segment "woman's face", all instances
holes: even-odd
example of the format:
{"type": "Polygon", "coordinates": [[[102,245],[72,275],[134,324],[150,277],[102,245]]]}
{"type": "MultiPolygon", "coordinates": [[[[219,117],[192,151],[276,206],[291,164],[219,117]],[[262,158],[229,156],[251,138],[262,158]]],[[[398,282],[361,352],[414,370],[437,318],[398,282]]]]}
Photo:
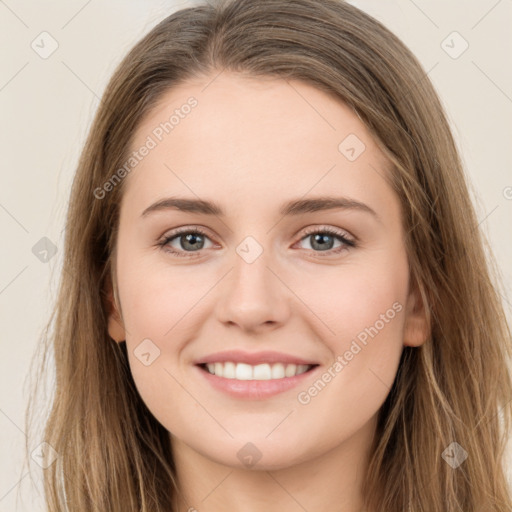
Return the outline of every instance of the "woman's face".
{"type": "Polygon", "coordinates": [[[373,434],[377,412],[391,389],[404,345],[416,346],[424,341],[426,332],[422,314],[409,290],[409,275],[398,199],[386,180],[391,167],[358,117],[344,104],[312,86],[296,81],[251,79],[225,72],[172,88],[139,127],[132,142],[132,167],[125,178],[117,248],[117,279],[123,329],[112,313],[108,330],[116,341],[126,340],[131,370],[139,393],[153,415],[172,435],[173,442],[209,459],[230,466],[276,469],[291,466],[347,447],[358,440],[367,446],[373,434]]]}

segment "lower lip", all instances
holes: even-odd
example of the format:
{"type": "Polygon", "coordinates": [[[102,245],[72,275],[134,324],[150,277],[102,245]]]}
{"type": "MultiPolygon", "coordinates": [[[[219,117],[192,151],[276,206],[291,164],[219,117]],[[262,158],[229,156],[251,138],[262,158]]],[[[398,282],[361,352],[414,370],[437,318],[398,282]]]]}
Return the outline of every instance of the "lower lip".
{"type": "Polygon", "coordinates": [[[204,378],[216,389],[237,398],[246,399],[263,399],[268,398],[289,390],[302,383],[312,375],[319,367],[318,365],[308,371],[292,377],[286,377],[278,379],[262,380],[244,380],[230,379],[217,376],[197,365],[197,369],[204,378]]]}

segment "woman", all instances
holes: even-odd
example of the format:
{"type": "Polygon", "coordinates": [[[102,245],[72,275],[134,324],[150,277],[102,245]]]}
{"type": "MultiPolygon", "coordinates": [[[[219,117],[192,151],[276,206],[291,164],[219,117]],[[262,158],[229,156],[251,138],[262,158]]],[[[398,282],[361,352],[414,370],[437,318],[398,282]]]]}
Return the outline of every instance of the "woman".
{"type": "Polygon", "coordinates": [[[301,510],[470,512],[510,510],[512,503],[503,468],[503,450],[509,435],[511,382],[506,360],[512,340],[486,258],[460,159],[436,92],[415,57],[387,28],[353,6],[334,0],[229,0],[178,11],[161,22],[124,58],[108,85],[79,162],[68,211],[63,277],[51,335],[44,350],[55,352],[56,391],[44,436],[59,456],[44,472],[48,510],[133,511],[301,510]]]}

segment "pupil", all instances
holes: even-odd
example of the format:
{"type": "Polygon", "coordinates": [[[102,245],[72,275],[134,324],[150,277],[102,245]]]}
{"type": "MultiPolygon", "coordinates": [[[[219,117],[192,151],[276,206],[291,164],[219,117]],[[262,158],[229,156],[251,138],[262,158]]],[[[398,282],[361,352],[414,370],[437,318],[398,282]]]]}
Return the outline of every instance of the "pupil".
{"type": "Polygon", "coordinates": [[[329,241],[327,242],[324,241],[325,238],[330,239],[332,244],[332,239],[331,235],[315,234],[314,237],[314,241],[313,246],[319,243],[318,248],[322,250],[328,250],[332,247],[326,247],[326,244],[330,246],[329,241]]]}
{"type": "Polygon", "coordinates": [[[196,248],[200,245],[200,241],[198,243],[197,239],[199,239],[200,240],[201,236],[202,235],[191,234],[187,234],[186,236],[185,234],[186,243],[190,244],[191,249],[192,248],[196,248]]]}

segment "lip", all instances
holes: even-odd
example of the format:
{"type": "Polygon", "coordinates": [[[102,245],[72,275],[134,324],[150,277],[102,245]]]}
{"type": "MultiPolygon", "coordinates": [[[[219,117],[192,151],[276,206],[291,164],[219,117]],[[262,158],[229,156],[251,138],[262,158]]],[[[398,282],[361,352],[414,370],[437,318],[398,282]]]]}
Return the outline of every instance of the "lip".
{"type": "Polygon", "coordinates": [[[265,363],[272,364],[277,363],[303,365],[315,365],[320,364],[316,361],[309,360],[293,355],[272,351],[262,351],[251,353],[238,350],[229,350],[211,354],[195,361],[194,364],[199,365],[218,362],[223,362],[243,363],[253,365],[263,364],[265,363]]]}
{"type": "Polygon", "coordinates": [[[263,400],[287,391],[301,384],[305,387],[305,383],[306,379],[310,379],[322,366],[316,365],[309,370],[301,374],[290,377],[286,377],[278,379],[260,380],[244,380],[230,379],[211,374],[203,365],[195,365],[193,368],[199,373],[199,377],[205,379],[207,383],[217,390],[237,399],[252,400],[263,400]]]}

